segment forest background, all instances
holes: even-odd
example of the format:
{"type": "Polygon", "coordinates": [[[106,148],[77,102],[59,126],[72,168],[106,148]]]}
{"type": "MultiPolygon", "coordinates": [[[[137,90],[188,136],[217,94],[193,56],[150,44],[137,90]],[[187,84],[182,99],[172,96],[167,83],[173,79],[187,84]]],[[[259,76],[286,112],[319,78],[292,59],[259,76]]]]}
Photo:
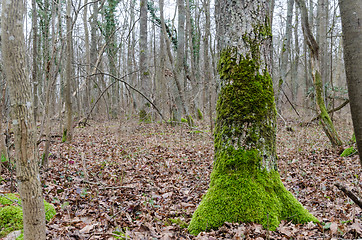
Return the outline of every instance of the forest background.
{"type": "MultiPolygon", "coordinates": [[[[28,7],[25,27],[26,59],[32,81],[32,102],[34,106],[34,119],[38,126],[37,142],[42,162],[42,185],[47,190],[46,199],[54,204],[59,213],[49,226],[53,233],[66,236],[77,235],[107,234],[120,237],[135,234],[160,236],[185,234],[182,225],[187,224],[198,200],[206,189],[213,156],[212,136],[219,82],[217,72],[218,58],[213,1],[142,1],[62,1],[34,0],[28,7]],[[162,172],[180,162],[191,167],[184,170],[186,175],[194,173],[189,179],[189,184],[180,186],[175,190],[168,184],[179,181],[170,176],[165,187],[154,187],[147,178],[164,174],[154,170],[154,163],[161,165],[162,172]],[[103,214],[93,212],[89,218],[89,208],[101,208],[104,204],[103,214]],[[159,214],[158,208],[176,209],[159,214]],[[87,201],[96,201],[93,205],[85,206],[87,201]],[[146,218],[153,224],[145,226],[146,218]],[[174,126],[160,125],[162,121],[174,126]],[[107,190],[99,197],[100,189],[107,190]],[[172,204],[162,206],[159,201],[172,204]]],[[[311,225],[304,229],[286,222],[275,234],[288,237],[307,232],[328,236],[350,234],[356,237],[362,230],[357,211],[346,198],[336,190],[328,176],[359,186],[358,160],[352,156],[355,150],[348,100],[343,58],[341,26],[337,1],[306,1],[312,31],[321,49],[322,93],[324,104],[336,126],[340,141],[333,142],[318,125],[320,111],[316,103],[316,90],[313,80],[310,50],[303,38],[300,11],[294,1],[272,1],[273,26],[273,78],[279,125],[278,148],[281,172],[298,195],[302,192],[301,201],[327,222],[325,226],[311,225]],[[320,172],[322,176],[319,183],[309,186],[311,180],[297,178],[320,172]],[[343,215],[332,210],[326,213],[326,207],[337,203],[344,209],[343,215]],[[317,203],[308,204],[311,192],[316,195],[317,203]],[[350,148],[347,158],[339,157],[345,148],[350,148]],[[300,167],[293,169],[304,158],[304,170],[300,167]],[[341,164],[349,170],[342,174],[341,164]],[[333,162],[325,163],[326,158],[333,162]],[[326,164],[330,170],[323,169],[326,164]]],[[[5,134],[1,147],[3,154],[2,189],[6,192],[14,188],[14,159],[9,94],[5,78],[2,74],[2,128],[5,134]]],[[[241,234],[249,231],[261,237],[269,233],[255,225],[246,226],[226,226],[229,234],[241,234]]],[[[181,165],[171,171],[181,171],[181,165]]],[[[180,172],[179,180],[186,177],[180,172]]]]}

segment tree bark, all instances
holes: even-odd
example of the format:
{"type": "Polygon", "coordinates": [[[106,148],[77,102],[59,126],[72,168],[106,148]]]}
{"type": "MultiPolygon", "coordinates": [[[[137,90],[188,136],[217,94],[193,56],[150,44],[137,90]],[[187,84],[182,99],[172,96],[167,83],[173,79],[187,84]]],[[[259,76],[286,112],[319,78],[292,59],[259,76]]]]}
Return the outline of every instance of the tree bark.
{"type": "Polygon", "coordinates": [[[285,33],[285,37],[283,41],[281,53],[281,59],[280,80],[279,80],[276,103],[277,105],[277,109],[280,110],[281,104],[281,100],[283,89],[284,82],[286,81],[288,62],[289,64],[290,47],[291,43],[290,45],[292,34],[292,28],[293,12],[294,0],[288,0],[287,5],[287,16],[285,33]]]}
{"type": "Polygon", "coordinates": [[[24,24],[25,4],[23,0],[17,1],[10,1],[4,0],[2,6],[2,25],[3,57],[6,75],[9,84],[10,94],[10,98],[12,105],[11,111],[16,153],[16,170],[17,174],[18,188],[22,202],[23,212],[24,236],[24,240],[41,240],[46,239],[45,228],[45,216],[43,198],[38,165],[36,142],[36,133],[30,89],[30,83],[25,56],[24,24]]]}
{"type": "Polygon", "coordinates": [[[313,80],[316,96],[316,104],[320,111],[321,118],[320,122],[325,133],[331,142],[332,146],[340,146],[343,144],[338,135],[336,131],[329,115],[326,108],[324,99],[323,88],[323,84],[321,75],[320,62],[319,58],[320,50],[319,46],[312,33],[308,20],[308,15],[304,0],[296,0],[297,3],[301,11],[302,25],[303,32],[304,38],[310,50],[311,63],[311,67],[313,80]]]}
{"type": "MultiPolygon", "coordinates": [[[[140,4],[140,39],[139,46],[140,52],[139,56],[140,76],[140,81],[141,91],[148,96],[152,95],[151,94],[151,89],[150,76],[149,78],[150,73],[148,67],[148,36],[147,29],[148,31],[147,16],[147,0],[141,0],[140,4]]],[[[147,111],[146,101],[142,98],[140,98],[140,109],[139,116],[141,121],[147,120],[148,116],[147,111]]]]}
{"type": "Polygon", "coordinates": [[[65,90],[65,99],[66,121],[66,125],[63,130],[63,137],[62,141],[65,142],[65,141],[69,143],[72,141],[72,134],[73,130],[72,125],[72,111],[71,92],[71,88],[72,66],[72,55],[73,57],[72,50],[72,24],[71,9],[72,5],[71,0],[67,0],[66,21],[67,34],[66,37],[66,53],[67,57],[66,68],[66,74],[65,79],[66,77],[65,90]]]}
{"type": "Polygon", "coordinates": [[[32,23],[33,41],[32,48],[33,46],[32,67],[33,67],[32,72],[33,93],[34,113],[34,117],[35,125],[37,122],[38,102],[38,91],[37,93],[38,87],[38,79],[37,77],[38,73],[38,69],[37,64],[38,66],[38,61],[37,57],[38,57],[37,49],[38,39],[37,35],[38,35],[37,11],[36,4],[36,0],[32,0],[32,23]]]}
{"type": "Polygon", "coordinates": [[[347,80],[349,98],[353,124],[361,164],[362,166],[362,70],[361,66],[362,52],[362,6],[360,1],[348,0],[339,0],[339,5],[341,13],[343,37],[344,57],[347,80]]]}
{"type": "Polygon", "coordinates": [[[217,117],[214,136],[215,158],[208,191],[193,215],[188,230],[195,235],[202,231],[218,228],[225,222],[256,222],[271,230],[276,229],[282,219],[289,219],[295,222],[304,223],[311,221],[318,221],[286,190],[281,181],[277,169],[276,144],[276,113],[271,74],[271,28],[269,18],[269,1],[263,0],[220,0],[215,2],[219,8],[216,15],[217,25],[217,32],[220,55],[218,69],[221,81],[221,87],[217,107],[217,117]]]}

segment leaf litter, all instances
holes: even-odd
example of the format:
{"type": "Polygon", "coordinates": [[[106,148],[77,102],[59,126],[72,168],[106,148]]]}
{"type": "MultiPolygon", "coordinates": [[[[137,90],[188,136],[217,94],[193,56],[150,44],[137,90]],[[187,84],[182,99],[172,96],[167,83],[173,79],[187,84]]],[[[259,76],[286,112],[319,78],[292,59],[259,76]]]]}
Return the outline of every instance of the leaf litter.
{"type": "MultiPolygon", "coordinates": [[[[348,186],[357,196],[361,196],[361,174],[358,156],[340,157],[341,149],[333,149],[319,127],[315,125],[301,127],[297,123],[293,123],[293,131],[284,127],[278,127],[277,144],[279,170],[283,183],[304,206],[322,222],[318,224],[308,223],[303,225],[282,221],[276,231],[270,231],[255,223],[226,223],[216,231],[202,232],[197,236],[190,235],[187,231],[187,225],[203,195],[207,191],[213,160],[213,143],[208,134],[188,129],[185,125],[173,127],[166,124],[150,123],[140,123],[129,121],[115,122],[91,122],[91,127],[75,128],[73,143],[69,144],[62,143],[60,138],[52,142],[49,158],[50,168],[42,171],[42,182],[45,199],[56,207],[57,214],[47,225],[47,239],[236,239],[353,239],[362,237],[362,216],[360,208],[334,186],[334,182],[340,182],[348,186]]],[[[0,191],[5,192],[10,191],[10,170],[2,173],[3,180],[0,184],[0,191]]],[[[346,141],[352,136],[351,126],[339,122],[336,129],[341,129],[342,138],[346,141]]],[[[208,128],[200,123],[198,128],[206,132],[208,128]]]]}

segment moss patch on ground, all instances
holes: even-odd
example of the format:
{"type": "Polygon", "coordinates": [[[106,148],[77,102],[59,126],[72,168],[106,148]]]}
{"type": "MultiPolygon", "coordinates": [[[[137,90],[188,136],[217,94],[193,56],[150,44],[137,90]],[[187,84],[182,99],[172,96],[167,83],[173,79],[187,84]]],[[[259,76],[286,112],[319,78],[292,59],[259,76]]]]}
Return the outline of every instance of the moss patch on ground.
{"type": "MultiPolygon", "coordinates": [[[[11,232],[17,230],[21,230],[23,227],[23,221],[22,217],[23,214],[21,204],[21,200],[17,194],[8,193],[4,195],[0,195],[0,237],[4,237],[11,232]]],[[[46,221],[50,221],[54,217],[56,213],[54,206],[48,202],[44,201],[45,213],[46,221]]]]}

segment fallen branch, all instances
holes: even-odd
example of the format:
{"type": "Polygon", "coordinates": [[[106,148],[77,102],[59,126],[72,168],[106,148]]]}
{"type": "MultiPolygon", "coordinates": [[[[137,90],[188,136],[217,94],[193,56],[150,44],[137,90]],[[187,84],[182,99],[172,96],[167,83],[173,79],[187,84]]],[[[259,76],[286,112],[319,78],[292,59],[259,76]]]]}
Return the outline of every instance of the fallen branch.
{"type": "MultiPolygon", "coordinates": [[[[344,102],[339,106],[335,108],[328,111],[328,114],[338,111],[348,104],[348,103],[351,101],[347,100],[344,102]]],[[[320,119],[321,115],[319,113],[319,115],[315,117],[311,120],[309,121],[312,122],[316,120],[320,119]]]]}
{"type": "Polygon", "coordinates": [[[340,183],[338,183],[338,182],[334,184],[336,187],[344,193],[355,203],[362,209],[362,201],[351,191],[345,186],[340,183]]]}

